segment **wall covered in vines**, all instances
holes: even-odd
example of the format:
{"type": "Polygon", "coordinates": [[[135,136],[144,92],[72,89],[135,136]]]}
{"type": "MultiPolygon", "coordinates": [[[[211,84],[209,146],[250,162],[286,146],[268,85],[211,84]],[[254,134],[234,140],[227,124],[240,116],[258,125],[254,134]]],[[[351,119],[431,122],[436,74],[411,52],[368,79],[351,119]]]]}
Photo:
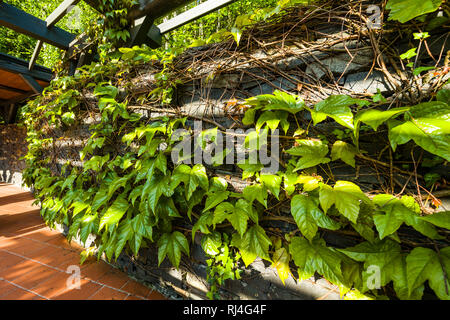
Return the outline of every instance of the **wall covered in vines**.
{"type": "Polygon", "coordinates": [[[42,96],[28,104],[24,111],[28,132],[27,168],[24,172],[24,183],[34,187],[44,220],[50,225],[63,224],[69,226],[68,239],[79,237],[83,243],[93,234],[95,239],[82,255],[82,261],[93,255],[111,260],[117,259],[123,251],[137,257],[142,247],[157,246],[159,265],[166,259],[177,269],[182,259],[189,259],[195,235],[200,236],[202,249],[207,256],[209,298],[217,298],[222,283],[240,278],[241,270],[260,258],[272,264],[283,282],[290,277],[301,280],[320,275],[339,288],[344,298],[378,298],[421,299],[424,295],[449,300],[450,251],[448,244],[450,214],[438,198],[448,196],[448,163],[450,159],[449,88],[448,8],[445,3],[420,18],[395,16],[396,2],[356,1],[327,3],[289,8],[218,43],[188,50],[178,56],[144,47],[122,48],[113,55],[104,55],[101,61],[81,68],[75,76],[56,78],[42,96]],[[382,28],[372,27],[369,7],[375,3],[380,8],[382,28]],[[389,9],[394,18],[389,20],[385,9],[389,9]]]}

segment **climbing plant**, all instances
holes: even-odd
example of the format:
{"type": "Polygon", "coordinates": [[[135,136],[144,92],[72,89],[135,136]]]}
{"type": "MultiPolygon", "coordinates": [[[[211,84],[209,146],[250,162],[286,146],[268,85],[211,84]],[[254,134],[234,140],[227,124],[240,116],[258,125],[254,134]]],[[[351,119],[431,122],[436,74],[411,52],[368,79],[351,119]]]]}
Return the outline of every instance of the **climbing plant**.
{"type": "MultiPolygon", "coordinates": [[[[158,64],[158,71],[154,76],[157,87],[138,101],[156,101],[161,105],[168,106],[178,82],[172,75],[174,55],[171,51],[155,51],[144,47],[122,48],[105,57],[102,64],[95,63],[82,67],[75,76],[55,79],[41,97],[29,103],[23,111],[28,131],[28,153],[25,157],[27,167],[23,175],[25,184],[34,187],[44,220],[52,227],[57,223],[68,225],[68,240],[78,237],[85,245],[90,234],[97,236],[94,243],[82,253],[81,263],[91,255],[115,260],[125,251],[137,256],[141,248],[152,245],[158,247],[158,265],[167,260],[178,269],[183,255],[190,256],[190,242],[200,235],[202,248],[208,257],[208,281],[211,287],[209,298],[219,298],[218,289],[226,279],[240,279],[240,269],[249,266],[258,257],[271,263],[284,283],[291,274],[300,281],[319,274],[340,288],[340,294],[347,298],[378,298],[421,299],[427,285],[439,299],[449,300],[450,250],[448,246],[450,215],[449,211],[430,214],[414,196],[394,193],[366,193],[354,182],[334,179],[318,172],[332,162],[341,161],[355,168],[355,159],[367,159],[359,143],[361,132],[375,132],[381,127],[387,128],[390,147],[394,155],[398,148],[410,142],[443,161],[450,161],[450,91],[438,88],[436,96],[418,104],[386,109],[381,107],[384,98],[380,93],[367,100],[336,94],[309,105],[300,96],[277,90],[270,94],[255,96],[233,104],[245,111],[239,123],[256,130],[247,136],[244,143],[253,151],[262,149],[264,139],[281,130],[280,171],[265,174],[262,163],[251,163],[249,158],[237,164],[242,170],[242,178],[251,184],[237,193],[225,179],[211,174],[209,167],[201,163],[191,164],[173,162],[171,157],[181,139],[175,134],[180,128],[203,149],[207,139],[222,130],[216,126],[197,136],[188,123],[189,117],[172,114],[148,117],[128,105],[131,98],[121,92],[122,83],[133,68],[158,64]],[[57,145],[59,132],[85,124],[88,117],[95,119],[89,128],[89,136],[79,155],[81,166],[70,161],[55,167],[51,150],[57,145]],[[358,238],[358,244],[348,247],[331,246],[324,237],[327,232],[342,233],[358,238]],[[337,123],[341,128],[332,142],[314,133],[314,129],[325,121],[337,123]],[[281,234],[267,229],[268,221],[284,221],[294,226],[293,232],[281,234]],[[398,231],[406,227],[416,230],[420,241],[415,243],[398,231]],[[290,215],[284,215],[274,210],[270,203],[290,204],[290,215]],[[311,120],[307,127],[300,125],[297,117],[300,113],[309,115],[311,120]],[[89,92],[91,103],[85,103],[89,92]]],[[[416,12],[404,17],[396,13],[404,2],[390,0],[387,8],[391,10],[391,18],[404,21],[432,11],[418,6],[410,6],[416,12]]],[[[225,153],[215,156],[218,163],[225,157],[225,153]]],[[[437,9],[436,1],[429,1],[437,9]]]]}

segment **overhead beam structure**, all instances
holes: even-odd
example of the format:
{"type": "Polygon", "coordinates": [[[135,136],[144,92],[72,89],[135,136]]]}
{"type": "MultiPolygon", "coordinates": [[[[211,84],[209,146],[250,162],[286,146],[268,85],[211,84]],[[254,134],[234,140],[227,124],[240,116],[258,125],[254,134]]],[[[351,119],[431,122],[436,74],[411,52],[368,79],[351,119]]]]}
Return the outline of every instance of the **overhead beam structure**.
{"type": "Polygon", "coordinates": [[[161,4],[165,1],[154,0],[150,1],[144,0],[139,8],[135,8],[129,15],[133,17],[139,17],[142,13],[149,13],[143,18],[136,20],[136,26],[132,31],[133,38],[132,45],[139,45],[147,41],[152,47],[160,45],[162,39],[162,35],[178,28],[188,23],[198,19],[206,15],[230,4],[237,0],[210,0],[198,5],[155,27],[152,23],[155,19],[166,15],[183,4],[185,5],[193,1],[175,1],[170,6],[161,4]],[[139,37],[135,35],[139,33],[139,37]]]}
{"type": "Polygon", "coordinates": [[[18,97],[12,99],[4,100],[0,100],[0,112],[3,108],[2,107],[14,105],[21,102],[30,97],[36,94],[33,92],[28,92],[23,94],[18,97]]]}
{"type": "Polygon", "coordinates": [[[17,58],[11,56],[0,52],[0,69],[1,69],[17,74],[21,74],[26,75],[32,77],[37,80],[41,80],[49,83],[52,79],[52,71],[49,69],[41,66],[37,66],[32,70],[28,70],[28,63],[24,60],[17,58]]]}
{"type": "MultiPolygon", "coordinates": [[[[69,13],[71,9],[82,0],[66,0],[58,6],[47,18],[45,21],[48,29],[51,28],[59,21],[65,16],[65,14],[69,13]]],[[[32,69],[37,59],[42,48],[43,42],[39,39],[36,45],[31,59],[29,63],[29,70],[32,69]]]]}
{"type": "Polygon", "coordinates": [[[188,23],[198,19],[212,12],[228,5],[236,1],[237,0],[210,0],[198,5],[191,9],[186,11],[167,21],[159,25],[158,26],[161,34],[164,34],[174,30],[188,23]]]}
{"type": "Polygon", "coordinates": [[[38,94],[42,93],[43,89],[40,85],[34,78],[29,75],[24,74],[20,74],[21,77],[27,84],[32,90],[34,93],[38,94]]]}
{"type": "Polygon", "coordinates": [[[131,40],[129,45],[132,46],[146,44],[153,48],[157,48],[161,46],[162,42],[162,36],[158,28],[154,24],[154,19],[148,16],[142,19],[142,23],[135,27],[131,29],[131,40]]]}
{"type": "MultiPolygon", "coordinates": [[[[11,123],[15,120],[18,107],[18,103],[22,102],[26,99],[37,94],[41,93],[43,89],[41,85],[38,81],[46,83],[50,82],[52,78],[52,71],[49,69],[38,65],[37,64],[33,70],[29,71],[27,61],[17,58],[11,56],[6,54],[0,53],[0,72],[7,75],[12,73],[16,75],[16,79],[20,78],[24,81],[24,85],[18,84],[17,80],[10,82],[3,80],[0,89],[4,92],[15,93],[14,97],[0,100],[0,112],[6,123],[11,123]]],[[[13,76],[9,75],[6,79],[6,80],[13,76]]]]}
{"type": "Polygon", "coordinates": [[[51,28],[52,27],[59,21],[68,13],[69,13],[72,8],[78,4],[81,0],[64,0],[47,18],[45,21],[47,24],[47,28],[51,28]]]}
{"type": "Polygon", "coordinates": [[[69,48],[69,44],[76,36],[59,28],[55,27],[49,29],[46,22],[13,6],[0,1],[0,25],[11,29],[17,32],[27,35],[65,50],[69,48]]]}
{"type": "Polygon", "coordinates": [[[21,89],[8,86],[0,84],[0,89],[5,90],[12,92],[23,94],[28,92],[26,91],[21,89]]]}
{"type": "Polygon", "coordinates": [[[130,11],[128,15],[131,20],[136,20],[145,16],[147,16],[156,19],[165,16],[178,8],[186,5],[194,1],[192,0],[173,0],[169,1],[165,0],[139,0],[139,3],[133,7],[130,11]]]}

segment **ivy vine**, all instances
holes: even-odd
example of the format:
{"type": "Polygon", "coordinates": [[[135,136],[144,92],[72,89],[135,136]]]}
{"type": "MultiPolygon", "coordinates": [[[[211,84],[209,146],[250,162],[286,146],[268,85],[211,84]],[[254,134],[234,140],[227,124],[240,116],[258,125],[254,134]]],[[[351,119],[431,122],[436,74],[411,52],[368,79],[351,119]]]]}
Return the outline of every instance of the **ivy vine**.
{"type": "Polygon", "coordinates": [[[281,149],[282,169],[274,174],[261,173],[264,166],[243,161],[237,165],[243,170],[243,179],[252,182],[240,193],[234,192],[225,179],[211,176],[203,164],[190,165],[173,163],[169,157],[178,141],[173,135],[177,128],[189,129],[186,118],[163,116],[149,119],[127,107],[128,100],[120,94],[119,83],[111,81],[131,67],[158,59],[163,70],[155,76],[158,86],[148,97],[169,104],[176,83],[169,76],[174,56],[169,51],[163,54],[141,47],[120,49],[121,57],[108,57],[115,63],[93,64],[82,68],[76,76],[59,78],[38,98],[28,104],[24,111],[28,133],[28,153],[25,157],[27,167],[23,176],[26,185],[34,187],[44,220],[51,226],[59,223],[69,226],[68,240],[79,237],[84,244],[92,233],[96,238],[95,243],[82,254],[82,262],[92,254],[116,260],[124,250],[138,256],[140,248],[154,244],[158,247],[158,264],[167,259],[178,269],[183,254],[190,256],[190,243],[199,233],[203,250],[208,256],[208,280],[211,286],[210,298],[218,298],[217,291],[226,279],[239,279],[241,265],[249,266],[257,257],[271,262],[283,282],[292,274],[299,280],[307,279],[317,273],[339,287],[341,295],[350,298],[380,298],[386,295],[385,287],[392,283],[396,296],[401,299],[420,299],[427,284],[440,299],[449,300],[450,249],[446,243],[450,226],[450,212],[426,214],[413,196],[381,193],[375,195],[365,194],[354,182],[328,179],[319,175],[316,168],[334,161],[341,161],[355,168],[355,158],[365,158],[359,144],[360,131],[377,131],[380,126],[387,126],[390,145],[394,154],[399,146],[411,141],[426,151],[450,162],[450,91],[441,89],[433,100],[416,105],[386,110],[376,107],[378,96],[371,100],[358,99],[345,95],[335,95],[313,105],[307,105],[301,97],[280,91],[247,99],[240,104],[246,111],[241,124],[255,128],[255,134],[247,136],[246,142],[268,136],[279,128],[291,146],[281,149]],[[84,123],[87,116],[93,116],[98,120],[89,127],[90,136],[80,153],[81,167],[69,162],[62,165],[57,175],[51,168],[53,161],[51,150],[56,144],[59,131],[84,123]],[[326,231],[344,231],[358,236],[359,245],[343,248],[330,246],[322,236],[326,231]],[[311,129],[328,119],[342,126],[339,139],[331,143],[311,133],[311,129]],[[294,224],[297,230],[282,236],[267,233],[263,221],[278,220],[294,224]],[[417,231],[425,239],[420,246],[413,246],[396,232],[405,225],[417,231]],[[290,202],[290,216],[273,214],[268,204],[272,202],[290,202]],[[380,289],[370,286],[371,269],[375,265],[380,271],[380,289]],[[306,129],[298,124],[297,116],[300,112],[309,114],[312,123],[306,129]],[[96,107],[92,109],[83,104],[86,89],[96,98],[96,107]]]}

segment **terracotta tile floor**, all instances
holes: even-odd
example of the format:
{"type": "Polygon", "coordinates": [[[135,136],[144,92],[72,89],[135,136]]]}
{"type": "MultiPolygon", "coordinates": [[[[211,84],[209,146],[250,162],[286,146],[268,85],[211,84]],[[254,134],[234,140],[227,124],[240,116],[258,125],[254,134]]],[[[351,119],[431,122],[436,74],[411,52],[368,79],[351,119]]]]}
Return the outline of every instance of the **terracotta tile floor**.
{"type": "Polygon", "coordinates": [[[84,263],[80,270],[80,276],[79,289],[71,287],[73,276],[72,266],[79,266],[79,254],[83,249],[74,243],[70,244],[58,231],[48,229],[40,216],[38,207],[32,205],[34,200],[31,194],[15,186],[0,183],[0,300],[113,300],[163,300],[164,296],[129,278],[126,274],[102,261],[91,260],[84,263]]]}

